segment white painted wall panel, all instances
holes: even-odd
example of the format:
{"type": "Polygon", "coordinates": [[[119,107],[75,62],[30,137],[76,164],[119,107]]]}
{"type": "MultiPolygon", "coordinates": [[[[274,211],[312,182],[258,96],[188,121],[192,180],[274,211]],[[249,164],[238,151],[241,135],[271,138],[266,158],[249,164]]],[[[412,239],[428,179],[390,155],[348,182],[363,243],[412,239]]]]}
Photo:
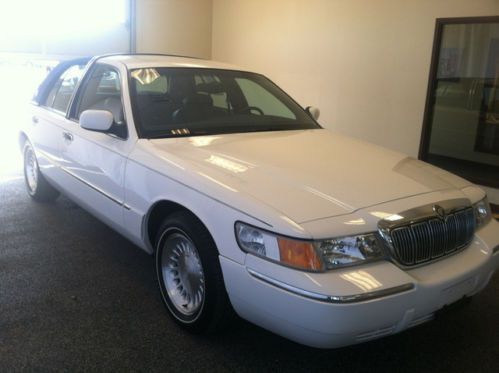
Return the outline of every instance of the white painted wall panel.
{"type": "Polygon", "coordinates": [[[137,0],[137,30],[136,34],[137,52],[175,54],[206,58],[211,58],[212,38],[212,0],[137,0]]]}
{"type": "Polygon", "coordinates": [[[495,0],[424,0],[416,1],[382,0],[373,1],[359,0],[213,0],[213,59],[236,64],[262,72],[288,92],[304,106],[313,105],[321,109],[320,123],[328,128],[416,156],[418,152],[423,118],[436,17],[488,16],[499,14],[499,2],[495,0]]]}

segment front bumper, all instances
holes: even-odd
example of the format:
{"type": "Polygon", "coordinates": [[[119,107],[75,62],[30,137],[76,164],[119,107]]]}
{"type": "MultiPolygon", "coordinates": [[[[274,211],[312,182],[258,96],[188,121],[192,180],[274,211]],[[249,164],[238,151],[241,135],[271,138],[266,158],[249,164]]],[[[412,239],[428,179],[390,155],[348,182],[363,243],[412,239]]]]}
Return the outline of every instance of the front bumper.
{"type": "Polygon", "coordinates": [[[471,296],[484,288],[499,265],[499,224],[493,221],[479,231],[468,248],[456,254],[422,267],[404,270],[389,262],[379,262],[322,273],[307,273],[280,266],[248,254],[244,266],[222,257],[221,261],[226,287],[233,307],[240,316],[264,328],[302,344],[322,348],[333,348],[362,342],[399,332],[432,319],[437,310],[466,296],[471,296]]]}

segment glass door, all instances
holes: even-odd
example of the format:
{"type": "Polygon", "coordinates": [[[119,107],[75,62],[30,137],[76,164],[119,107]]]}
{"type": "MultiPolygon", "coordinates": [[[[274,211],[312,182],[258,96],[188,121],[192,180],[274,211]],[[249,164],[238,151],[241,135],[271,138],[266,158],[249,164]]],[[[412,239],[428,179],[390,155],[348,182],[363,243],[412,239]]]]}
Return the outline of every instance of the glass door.
{"type": "Polygon", "coordinates": [[[499,17],[463,18],[465,19],[438,19],[437,23],[427,99],[420,152],[420,158],[479,184],[499,187],[499,17]]]}

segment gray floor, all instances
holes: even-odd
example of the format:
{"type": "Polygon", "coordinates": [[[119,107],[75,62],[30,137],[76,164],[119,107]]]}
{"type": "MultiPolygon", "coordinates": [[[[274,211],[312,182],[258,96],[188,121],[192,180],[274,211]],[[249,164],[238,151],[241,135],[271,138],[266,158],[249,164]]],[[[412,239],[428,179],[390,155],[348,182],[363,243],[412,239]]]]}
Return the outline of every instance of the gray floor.
{"type": "Polygon", "coordinates": [[[22,179],[3,178],[0,184],[0,372],[20,371],[217,371],[405,371],[452,371],[487,372],[496,371],[499,363],[499,276],[466,307],[457,309],[435,321],[395,336],[353,347],[327,351],[302,347],[240,320],[228,333],[219,336],[197,337],[184,333],[170,321],[164,310],[156,288],[151,258],[65,198],[60,198],[55,204],[43,205],[32,202],[24,192],[22,179]]]}

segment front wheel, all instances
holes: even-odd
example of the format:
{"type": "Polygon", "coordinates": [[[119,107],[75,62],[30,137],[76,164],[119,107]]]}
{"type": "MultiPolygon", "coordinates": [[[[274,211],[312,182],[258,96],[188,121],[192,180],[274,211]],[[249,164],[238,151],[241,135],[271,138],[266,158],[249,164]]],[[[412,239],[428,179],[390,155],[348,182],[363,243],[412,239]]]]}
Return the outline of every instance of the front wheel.
{"type": "Polygon", "coordinates": [[[59,192],[48,183],[40,172],[38,164],[34,150],[30,143],[26,142],[23,153],[24,157],[24,177],[27,191],[30,197],[39,202],[49,202],[54,200],[59,196],[59,192]]]}
{"type": "Polygon", "coordinates": [[[225,288],[216,246],[208,231],[200,221],[188,212],[177,212],[165,219],[159,231],[156,241],[156,270],[162,299],[169,313],[177,324],[194,333],[214,332],[224,328],[232,315],[232,311],[225,288]]]}

